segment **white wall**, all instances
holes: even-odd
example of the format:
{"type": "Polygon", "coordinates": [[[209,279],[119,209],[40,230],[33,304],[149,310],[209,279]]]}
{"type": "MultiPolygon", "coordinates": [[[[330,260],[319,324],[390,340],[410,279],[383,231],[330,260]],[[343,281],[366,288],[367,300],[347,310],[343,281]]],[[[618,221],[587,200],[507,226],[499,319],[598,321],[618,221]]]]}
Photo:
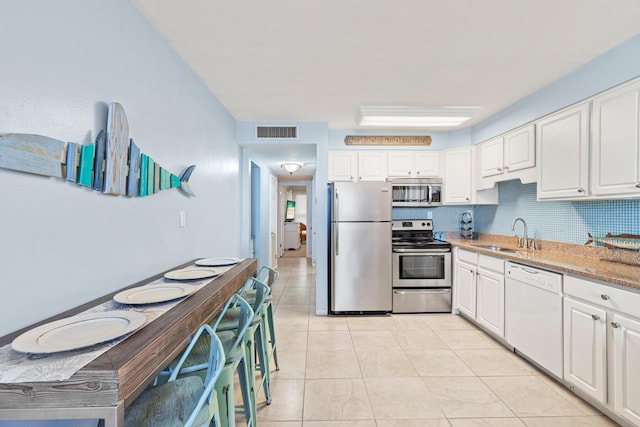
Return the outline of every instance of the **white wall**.
{"type": "Polygon", "coordinates": [[[198,165],[190,182],[197,197],[189,199],[176,190],[165,190],[159,194],[137,199],[102,195],[63,181],[0,169],[0,263],[4,298],[0,298],[0,336],[197,257],[208,256],[245,256],[240,246],[240,207],[239,150],[235,141],[236,122],[128,0],[91,1],[3,0],[0,18],[0,50],[3,59],[0,68],[0,132],[36,133],[67,141],[90,143],[106,124],[106,103],[121,102],[128,115],[130,134],[142,151],[176,174],[191,163],[198,165]],[[186,211],[187,228],[179,228],[179,213],[186,211]]]}

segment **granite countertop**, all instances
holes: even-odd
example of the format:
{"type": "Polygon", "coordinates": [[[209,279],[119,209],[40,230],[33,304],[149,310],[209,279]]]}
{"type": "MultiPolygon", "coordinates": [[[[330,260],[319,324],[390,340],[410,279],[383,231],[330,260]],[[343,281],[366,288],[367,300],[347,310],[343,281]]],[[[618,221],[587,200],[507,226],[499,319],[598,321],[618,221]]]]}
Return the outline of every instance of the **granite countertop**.
{"type": "MultiPolygon", "coordinates": [[[[539,249],[531,251],[516,247],[514,237],[498,235],[480,234],[478,239],[471,240],[459,238],[459,236],[450,236],[447,232],[447,239],[453,246],[483,254],[536,266],[563,273],[603,282],[636,291],[640,291],[640,263],[634,265],[618,262],[619,250],[614,251],[610,249],[547,241],[539,241],[538,245],[539,249]],[[518,251],[516,252],[503,252],[472,246],[475,245],[491,245],[491,244],[518,251]]],[[[623,251],[624,261],[634,264],[640,259],[640,254],[636,251],[623,251]]]]}

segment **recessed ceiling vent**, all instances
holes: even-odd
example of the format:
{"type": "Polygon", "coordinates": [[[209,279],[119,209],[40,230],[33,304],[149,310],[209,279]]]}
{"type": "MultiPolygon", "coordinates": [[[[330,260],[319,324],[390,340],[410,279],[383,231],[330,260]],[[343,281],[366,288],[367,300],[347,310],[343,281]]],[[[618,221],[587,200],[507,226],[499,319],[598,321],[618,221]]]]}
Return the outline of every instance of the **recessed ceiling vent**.
{"type": "Polygon", "coordinates": [[[257,139],[297,139],[297,126],[257,126],[257,139]]]}

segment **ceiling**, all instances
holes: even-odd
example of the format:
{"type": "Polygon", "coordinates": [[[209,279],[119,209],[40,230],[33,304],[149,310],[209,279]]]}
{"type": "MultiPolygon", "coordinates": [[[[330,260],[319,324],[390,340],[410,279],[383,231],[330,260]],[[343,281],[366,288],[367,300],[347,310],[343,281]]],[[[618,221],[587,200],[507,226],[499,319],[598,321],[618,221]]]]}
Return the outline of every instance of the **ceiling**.
{"type": "Polygon", "coordinates": [[[324,0],[223,1],[219,0],[131,0],[238,121],[323,122],[331,129],[364,129],[355,124],[356,109],[361,106],[475,106],[474,115],[465,125],[470,127],[577,68],[640,32],[640,2],[636,0],[397,0],[324,0]]]}

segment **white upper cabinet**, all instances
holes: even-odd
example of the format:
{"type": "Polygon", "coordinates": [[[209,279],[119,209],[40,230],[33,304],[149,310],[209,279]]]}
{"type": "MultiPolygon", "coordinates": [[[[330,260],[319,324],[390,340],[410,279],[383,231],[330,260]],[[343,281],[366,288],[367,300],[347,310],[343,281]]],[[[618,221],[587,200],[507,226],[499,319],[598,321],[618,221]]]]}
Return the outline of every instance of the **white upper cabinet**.
{"type": "Polygon", "coordinates": [[[535,170],[536,161],[535,138],[535,125],[531,124],[477,145],[477,155],[476,159],[478,167],[478,189],[492,188],[498,182],[515,179],[519,179],[524,183],[535,182],[537,177],[535,170]]]}
{"type": "Polygon", "coordinates": [[[328,152],[328,181],[385,181],[387,176],[387,158],[385,152],[377,151],[336,150],[328,152]]]}
{"type": "Polygon", "coordinates": [[[387,171],[389,177],[401,177],[410,178],[414,176],[415,164],[415,157],[412,152],[406,151],[395,151],[388,153],[388,167],[387,171]]]}
{"type": "Polygon", "coordinates": [[[583,198],[588,195],[589,126],[589,103],[583,103],[553,114],[537,122],[537,147],[538,181],[537,190],[538,199],[574,199],[583,198]]]}
{"type": "Polygon", "coordinates": [[[477,145],[477,149],[480,174],[483,178],[502,174],[504,166],[503,163],[504,139],[502,136],[477,145]]]}
{"type": "Polygon", "coordinates": [[[355,181],[358,175],[358,153],[355,151],[348,151],[345,150],[341,151],[329,151],[328,156],[328,165],[329,169],[328,174],[328,181],[332,182],[337,181],[355,181]]]}
{"type": "Polygon", "coordinates": [[[444,188],[444,204],[470,204],[472,187],[471,182],[472,175],[471,160],[471,152],[470,148],[449,150],[445,151],[445,161],[444,188]]]}
{"type": "Polygon", "coordinates": [[[520,129],[510,132],[504,136],[504,173],[511,173],[526,169],[535,167],[536,163],[535,136],[535,125],[531,124],[520,129]]]}
{"type": "Polygon", "coordinates": [[[428,152],[415,152],[415,168],[416,176],[421,177],[436,177],[441,176],[440,164],[440,160],[441,154],[439,151],[430,151],[428,152]]]}
{"type": "Polygon", "coordinates": [[[387,155],[385,152],[377,151],[360,151],[358,154],[358,181],[385,181],[387,177],[387,155]]]}
{"type": "Polygon", "coordinates": [[[443,181],[444,191],[443,204],[497,204],[499,199],[498,187],[480,191],[476,190],[476,163],[474,160],[477,153],[474,146],[449,150],[444,151],[444,173],[443,181]]]}
{"type": "Polygon", "coordinates": [[[422,177],[433,177],[440,176],[440,151],[388,151],[388,168],[387,173],[389,177],[419,178],[422,177]]]}
{"type": "Polygon", "coordinates": [[[591,193],[596,196],[604,196],[615,195],[640,197],[640,82],[635,82],[604,93],[593,99],[592,127],[591,178],[591,193]]]}

